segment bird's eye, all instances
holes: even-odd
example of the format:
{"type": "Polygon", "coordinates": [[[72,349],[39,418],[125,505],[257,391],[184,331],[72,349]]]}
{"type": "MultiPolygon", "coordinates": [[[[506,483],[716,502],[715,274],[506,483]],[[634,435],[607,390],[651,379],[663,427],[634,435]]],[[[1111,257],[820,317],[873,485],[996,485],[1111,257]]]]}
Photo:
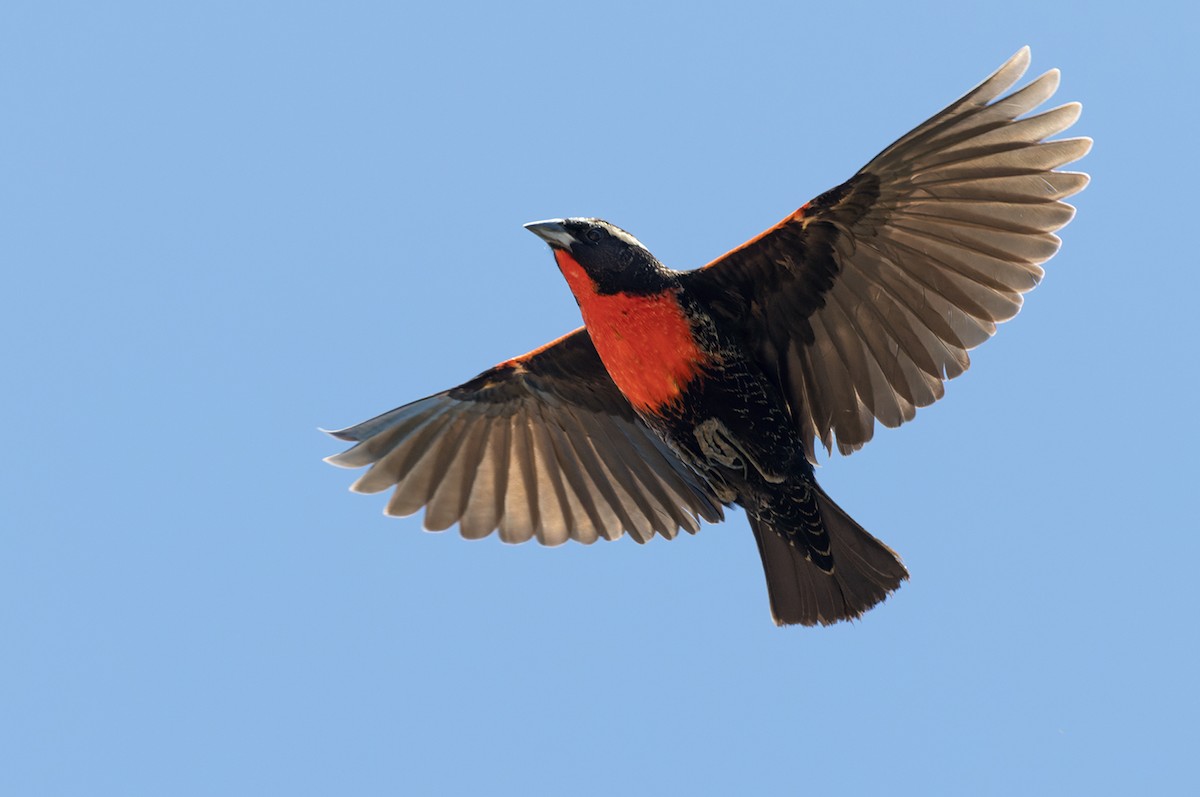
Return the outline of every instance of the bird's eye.
{"type": "Polygon", "coordinates": [[[599,243],[604,235],[596,228],[589,228],[583,233],[586,240],[592,243],[599,243]]]}

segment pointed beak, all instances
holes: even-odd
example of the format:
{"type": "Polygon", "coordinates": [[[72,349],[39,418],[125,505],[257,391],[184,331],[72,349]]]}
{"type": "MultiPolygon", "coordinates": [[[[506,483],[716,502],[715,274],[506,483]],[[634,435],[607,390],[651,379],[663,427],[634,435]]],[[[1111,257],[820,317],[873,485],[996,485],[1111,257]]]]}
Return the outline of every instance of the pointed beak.
{"type": "Polygon", "coordinates": [[[575,239],[565,228],[561,219],[554,219],[527,223],[523,227],[542,239],[553,248],[569,250],[575,239]]]}

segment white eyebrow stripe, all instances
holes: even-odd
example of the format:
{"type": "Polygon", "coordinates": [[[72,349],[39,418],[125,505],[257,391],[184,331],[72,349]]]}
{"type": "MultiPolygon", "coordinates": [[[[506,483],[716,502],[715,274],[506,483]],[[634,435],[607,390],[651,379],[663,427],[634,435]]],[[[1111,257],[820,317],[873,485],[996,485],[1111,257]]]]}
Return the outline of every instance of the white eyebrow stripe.
{"type": "Polygon", "coordinates": [[[610,231],[612,235],[625,243],[643,248],[645,248],[643,244],[633,236],[625,231],[613,225],[609,224],[610,231]]]}

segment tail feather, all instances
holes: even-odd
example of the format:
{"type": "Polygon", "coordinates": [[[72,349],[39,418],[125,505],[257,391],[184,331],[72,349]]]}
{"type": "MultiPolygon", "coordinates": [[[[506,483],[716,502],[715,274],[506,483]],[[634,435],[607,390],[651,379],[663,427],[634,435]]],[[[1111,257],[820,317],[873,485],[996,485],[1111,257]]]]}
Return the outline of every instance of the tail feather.
{"type": "Polygon", "coordinates": [[[827,625],[861,616],[867,610],[881,602],[908,577],[908,572],[895,552],[862,528],[816,485],[811,485],[824,529],[828,536],[833,567],[831,573],[814,563],[803,545],[792,545],[797,536],[788,529],[776,529],[753,511],[747,511],[764,566],[772,612],[776,624],[827,625]]]}

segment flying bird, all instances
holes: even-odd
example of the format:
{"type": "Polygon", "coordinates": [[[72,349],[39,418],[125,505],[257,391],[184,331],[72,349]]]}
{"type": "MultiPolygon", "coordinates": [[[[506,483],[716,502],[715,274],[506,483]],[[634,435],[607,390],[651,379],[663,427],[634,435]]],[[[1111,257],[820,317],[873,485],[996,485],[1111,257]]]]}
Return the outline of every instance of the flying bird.
{"type": "Polygon", "coordinates": [[[1070,127],[1080,115],[1078,102],[1030,115],[1056,91],[1060,77],[1054,69],[1004,97],[1029,66],[1025,47],[971,91],[888,147],[849,180],[815,198],[763,233],[694,271],[667,268],[630,233],[597,218],[538,221],[525,226],[547,243],[580,308],[584,326],[529,353],[510,359],[455,387],[330,434],[356,445],[327,461],[348,468],[370,467],[352,489],[369,494],[395,487],[385,512],[404,517],[425,508],[425,528],[440,531],[457,524],[464,538],[483,538],[497,530],[504,542],[587,543],[628,534],[640,543],[722,521],[724,506],[744,507],[761,556],[776,624],[828,624],[857,617],[896,590],[909,574],[896,553],[857,524],[814,480],[815,444],[849,455],[872,438],[876,421],[895,428],[944,395],[944,382],[968,369],[968,353],[1015,315],[1061,242],[1053,233],[1071,220],[1075,209],[1062,201],[1087,185],[1086,174],[1056,170],[1088,153],[1089,138],[1046,140],[1070,127]]]}

